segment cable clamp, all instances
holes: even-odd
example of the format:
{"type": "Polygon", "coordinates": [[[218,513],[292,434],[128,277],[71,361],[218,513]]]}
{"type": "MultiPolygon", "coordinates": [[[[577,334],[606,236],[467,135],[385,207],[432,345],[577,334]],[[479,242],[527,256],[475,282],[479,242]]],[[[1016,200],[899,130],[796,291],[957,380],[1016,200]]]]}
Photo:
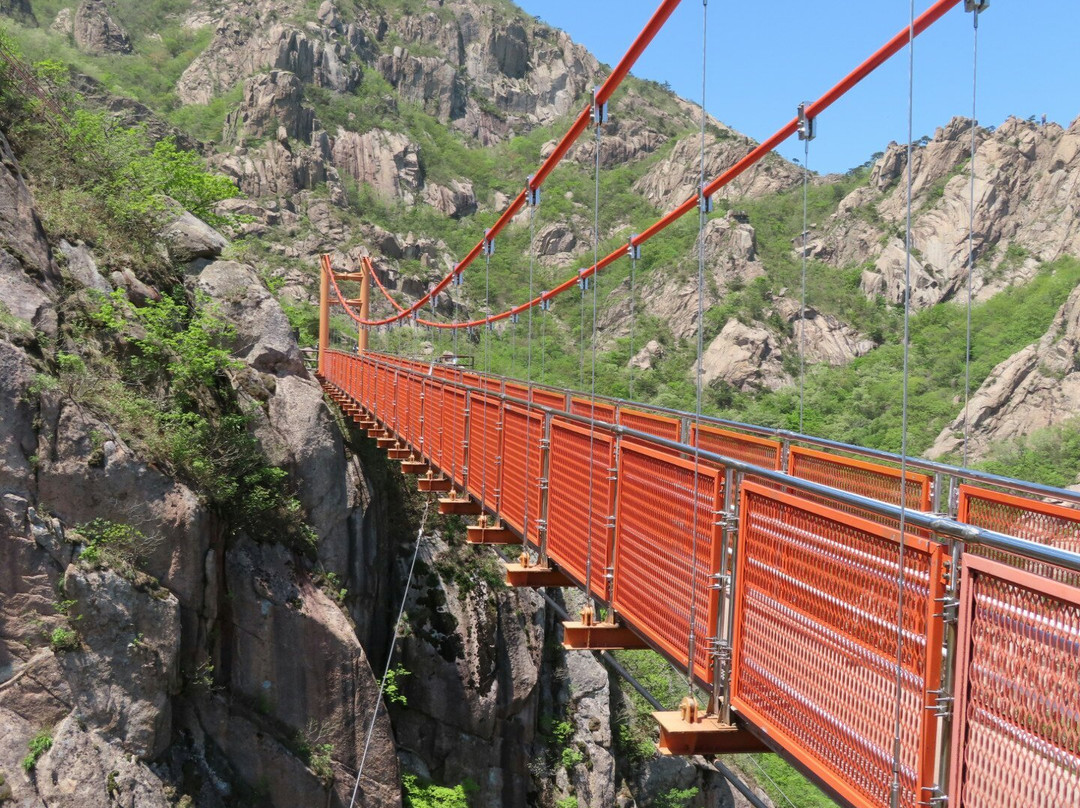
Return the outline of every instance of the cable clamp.
{"type": "Polygon", "coordinates": [[[550,292],[546,290],[541,294],[540,311],[549,311],[551,307],[551,300],[546,297],[550,292]]]}
{"type": "Polygon", "coordinates": [[[545,438],[542,438],[539,443],[539,448],[542,450],[546,450],[550,449],[551,444],[549,439],[545,438]]]}
{"type": "Polygon", "coordinates": [[[452,277],[452,285],[459,287],[463,286],[464,280],[463,274],[460,268],[456,268],[454,273],[452,277]]]}
{"type": "Polygon", "coordinates": [[[489,315],[486,319],[486,327],[487,331],[492,332],[494,331],[494,324],[489,315]]]}
{"type": "Polygon", "coordinates": [[[935,599],[935,602],[942,604],[941,616],[944,622],[948,624],[954,624],[958,622],[960,601],[956,596],[946,596],[940,599],[935,599]]]}
{"type": "Polygon", "coordinates": [[[608,103],[598,103],[597,98],[600,88],[596,86],[593,91],[593,102],[591,115],[594,126],[600,126],[608,122],[608,103]]]}
{"type": "Polygon", "coordinates": [[[586,271],[584,268],[578,271],[578,284],[582,291],[587,291],[591,288],[590,277],[585,275],[586,271]]]}
{"type": "Polygon", "coordinates": [[[490,229],[485,231],[485,236],[483,244],[483,254],[487,256],[491,256],[495,254],[495,240],[491,233],[490,229]]]}
{"type": "Polygon", "coordinates": [[[606,518],[605,526],[610,529],[615,529],[616,525],[616,517],[613,515],[606,518]]]}
{"type": "Polygon", "coordinates": [[[642,254],[640,245],[635,245],[634,240],[640,235],[635,233],[631,235],[627,250],[628,257],[634,260],[639,260],[642,254]]]}
{"type": "Polygon", "coordinates": [[[816,136],[816,122],[814,118],[808,117],[806,112],[807,102],[799,103],[797,110],[798,118],[797,134],[800,141],[812,141],[816,136]]]}
{"type": "Polygon", "coordinates": [[[511,323],[516,324],[520,321],[520,315],[517,313],[512,313],[510,316],[511,323]]]}
{"type": "Polygon", "coordinates": [[[706,195],[704,185],[699,190],[699,209],[706,214],[712,213],[714,209],[712,197],[706,195]]]}
{"type": "Polygon", "coordinates": [[[928,788],[924,787],[924,790],[932,792],[928,800],[918,802],[917,804],[921,806],[927,806],[927,808],[945,808],[949,803],[949,796],[943,792],[940,786],[936,784],[928,788]]]}
{"type": "Polygon", "coordinates": [[[549,484],[548,478],[540,478],[538,481],[538,487],[540,491],[548,490],[549,484]]]}
{"type": "Polygon", "coordinates": [[[533,175],[528,175],[525,192],[526,194],[526,204],[535,208],[540,204],[541,198],[541,190],[539,186],[535,188],[532,187],[533,175]]]}
{"type": "Polygon", "coordinates": [[[973,12],[978,14],[987,9],[990,4],[988,0],[965,0],[965,12],[973,12]]]}

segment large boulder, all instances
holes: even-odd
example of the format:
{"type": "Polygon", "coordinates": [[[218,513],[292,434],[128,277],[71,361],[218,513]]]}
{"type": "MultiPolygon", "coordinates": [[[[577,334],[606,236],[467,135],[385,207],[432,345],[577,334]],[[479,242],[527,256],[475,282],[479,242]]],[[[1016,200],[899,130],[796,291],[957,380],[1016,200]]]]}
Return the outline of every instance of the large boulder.
{"type": "Polygon", "coordinates": [[[750,391],[762,389],[776,390],[788,382],[789,378],[783,368],[779,342],[771,332],[762,326],[745,324],[736,319],[728,321],[720,333],[706,348],[702,362],[703,370],[703,379],[706,384],[721,381],[740,391],[750,391]]]}
{"type": "Polygon", "coordinates": [[[82,0],[75,14],[73,32],[76,46],[85,53],[92,55],[115,54],[129,54],[134,50],[129,36],[122,26],[113,19],[104,0],[82,0]]]}
{"type": "Polygon", "coordinates": [[[228,243],[225,238],[208,224],[185,210],[177,218],[164,228],[162,234],[165,241],[171,258],[175,261],[184,263],[197,259],[214,259],[220,256],[228,243]]]}
{"type": "Polygon", "coordinates": [[[206,262],[198,261],[193,263],[186,284],[195,292],[204,294],[216,302],[226,320],[235,327],[236,333],[232,347],[234,354],[256,370],[267,373],[303,373],[303,363],[289,323],[279,304],[265,287],[252,267],[232,261],[206,262]]]}

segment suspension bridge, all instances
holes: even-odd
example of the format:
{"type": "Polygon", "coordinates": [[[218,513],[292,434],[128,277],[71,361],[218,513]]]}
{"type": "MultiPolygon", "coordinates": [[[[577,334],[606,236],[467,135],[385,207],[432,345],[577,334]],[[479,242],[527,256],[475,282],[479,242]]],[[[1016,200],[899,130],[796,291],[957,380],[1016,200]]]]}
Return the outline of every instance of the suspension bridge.
{"type": "MultiPolygon", "coordinates": [[[[860,808],[934,806],[1071,808],[1080,800],[1080,493],[907,456],[905,372],[905,444],[898,454],[707,416],[700,405],[705,249],[699,237],[697,407],[690,413],[606,397],[595,390],[596,274],[623,258],[636,263],[643,245],[681,217],[696,211],[703,229],[714,194],[794,134],[812,141],[816,116],[961,2],[937,1],[815,102],[798,105],[797,116],[715,179],[705,178],[704,137],[699,191],[612,254],[600,258],[597,198],[593,264],[537,296],[529,255],[529,300],[493,314],[489,290],[483,317],[462,321],[420,315],[480,257],[489,265],[497,235],[525,209],[531,226],[543,181],[590,128],[599,146],[614,90],[680,2],[666,0],[556,147],[475,247],[440,281],[409,306],[395,301],[365,258],[358,273],[336,272],[329,255],[322,258],[318,374],[329,397],[437,500],[440,513],[477,517],[467,530],[469,543],[520,547],[518,560],[505,566],[512,586],[574,586],[585,592],[589,605],[563,628],[566,647],[585,650],[652,648],[685,674],[689,693],[677,712],[657,712],[662,753],[711,754],[772,750],[784,756],[842,804],[860,808]],[[544,317],[552,300],[575,288],[593,293],[593,372],[590,392],[555,388],[532,379],[532,317],[544,317]],[[463,367],[454,356],[422,359],[369,350],[369,332],[396,326],[484,333],[485,368],[463,367]],[[486,344],[495,322],[529,316],[530,360],[525,380],[490,373],[486,344]],[[330,348],[330,305],[340,305],[359,326],[356,353],[330,348]],[[390,314],[372,318],[373,280],[390,314]],[[344,283],[360,284],[358,300],[341,293],[344,283]]],[[[967,0],[977,41],[978,17],[988,4],[967,0]]],[[[907,236],[910,254],[910,152],[907,236]]]]}

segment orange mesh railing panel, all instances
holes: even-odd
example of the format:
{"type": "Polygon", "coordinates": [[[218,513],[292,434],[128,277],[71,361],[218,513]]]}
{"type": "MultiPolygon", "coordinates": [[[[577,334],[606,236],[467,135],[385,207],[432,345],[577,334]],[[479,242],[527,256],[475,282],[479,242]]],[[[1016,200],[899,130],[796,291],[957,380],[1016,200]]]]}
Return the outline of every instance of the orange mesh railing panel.
{"type": "Polygon", "coordinates": [[[480,388],[480,378],[479,374],[472,372],[462,372],[462,379],[463,383],[470,387],[480,388]]]}
{"type": "MultiPolygon", "coordinates": [[[[1080,554],[1080,510],[1050,504],[1030,499],[961,484],[959,491],[958,521],[1080,554]]],[[[1040,575],[1080,586],[1080,575],[1044,563],[983,547],[972,547],[970,551],[1040,575]]]]}
{"type": "MultiPolygon", "coordinates": [[[[896,505],[901,504],[901,473],[899,469],[800,447],[792,446],[789,453],[789,469],[790,475],[896,505]]],[[[931,502],[931,478],[924,474],[907,472],[906,483],[906,507],[916,510],[929,511],[931,502]]]]}
{"type": "Polygon", "coordinates": [[[950,804],[959,808],[997,807],[1064,808],[1080,805],[1080,590],[992,560],[965,554],[960,613],[958,670],[951,770],[950,804]]]}
{"type": "Polygon", "coordinates": [[[466,460],[465,453],[465,434],[466,422],[465,411],[466,393],[455,388],[444,387],[442,400],[443,408],[443,460],[442,471],[458,485],[462,484],[466,460]]]}
{"type": "Polygon", "coordinates": [[[702,449],[769,469],[777,470],[781,469],[782,457],[782,444],[776,441],[704,425],[700,427],[691,424],[691,443],[702,449]]]}
{"type": "Polygon", "coordinates": [[[483,505],[493,511],[498,510],[501,442],[501,407],[498,397],[473,393],[470,402],[468,461],[468,489],[471,494],[481,500],[483,505]]]}
{"type": "Polygon", "coordinates": [[[444,403],[443,388],[442,384],[431,379],[424,379],[423,384],[424,405],[423,414],[423,455],[441,469],[444,465],[444,419],[447,413],[444,403]]]}
{"type": "Polygon", "coordinates": [[[568,573],[604,602],[609,599],[606,572],[611,563],[612,519],[614,515],[614,442],[612,436],[603,430],[594,430],[590,441],[590,428],[555,418],[551,422],[547,548],[548,555],[568,573]]]}
{"type": "Polygon", "coordinates": [[[419,449],[421,445],[423,408],[422,403],[423,379],[418,375],[410,374],[407,379],[408,409],[408,425],[406,437],[413,447],[419,449]]]}
{"type": "Polygon", "coordinates": [[[542,474],[542,445],[544,437],[544,420],[542,414],[526,410],[519,406],[506,404],[503,410],[503,436],[502,453],[500,515],[506,522],[536,544],[540,542],[537,521],[540,517],[541,493],[540,481],[542,474]]]}
{"type": "Polygon", "coordinates": [[[702,682],[711,682],[709,642],[716,634],[717,591],[709,587],[720,566],[718,514],[721,508],[722,478],[716,470],[701,466],[695,483],[694,463],[632,442],[620,442],[613,600],[613,607],[660,648],[685,665],[688,660],[692,610],[695,639],[694,674],[702,682]]]}
{"type": "Polygon", "coordinates": [[[534,388],[532,391],[532,401],[537,404],[559,410],[564,411],[566,407],[566,398],[565,394],[547,390],[534,388]]]}
{"type": "Polygon", "coordinates": [[[580,416],[589,417],[612,424],[616,423],[614,405],[609,404],[602,401],[596,401],[594,407],[594,403],[591,399],[571,398],[570,412],[580,416]]]}
{"type": "MultiPolygon", "coordinates": [[[[804,499],[747,481],[741,493],[733,667],[732,706],[765,731],[852,804],[861,807],[889,805],[898,665],[896,660],[900,546],[893,530],[804,499]]],[[[901,666],[901,805],[912,808],[926,799],[933,779],[936,725],[928,709],[939,681],[942,624],[938,600],[943,596],[941,547],[926,540],[908,536],[905,548],[903,578],[905,635],[901,666]]]]}
{"type": "Polygon", "coordinates": [[[680,440],[682,426],[681,421],[677,419],[623,407],[619,407],[618,416],[619,424],[652,435],[674,441],[680,440]]]}
{"type": "Polygon", "coordinates": [[[529,390],[526,386],[510,382],[505,382],[504,387],[504,393],[509,396],[526,401],[529,401],[529,390]]]}

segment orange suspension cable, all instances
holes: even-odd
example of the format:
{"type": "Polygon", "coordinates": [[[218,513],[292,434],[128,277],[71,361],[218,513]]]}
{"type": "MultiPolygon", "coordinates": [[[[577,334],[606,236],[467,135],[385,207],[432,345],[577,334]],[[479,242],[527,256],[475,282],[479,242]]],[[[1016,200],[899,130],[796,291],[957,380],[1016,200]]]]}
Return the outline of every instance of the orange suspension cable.
{"type": "MultiPolygon", "coordinates": [[[[816,117],[907,44],[909,35],[918,36],[961,0],[938,0],[931,7],[891,39],[882,47],[818,99],[805,107],[805,116],[808,120],[816,117]]],[[[507,319],[554,298],[576,285],[581,279],[590,277],[614,263],[626,254],[627,247],[622,246],[557,286],[535,298],[495,315],[459,323],[440,323],[417,318],[417,323],[443,329],[473,328],[507,319]]],[[[795,117],[769,138],[753,149],[747,155],[708,184],[701,195],[710,197],[758,162],[798,130],[799,118],[795,117]]],[[[630,246],[638,247],[699,206],[700,196],[696,193],[630,241],[630,246]]],[[[434,289],[401,314],[381,320],[363,320],[350,311],[352,318],[363,325],[381,325],[401,320],[443,289],[455,273],[451,273],[434,289]]],[[[470,262],[496,231],[493,227],[488,236],[466,257],[470,262]]],[[[524,190],[510,207],[516,212],[526,202],[524,190]]],[[[591,105],[588,112],[591,117],[591,105]]]]}

